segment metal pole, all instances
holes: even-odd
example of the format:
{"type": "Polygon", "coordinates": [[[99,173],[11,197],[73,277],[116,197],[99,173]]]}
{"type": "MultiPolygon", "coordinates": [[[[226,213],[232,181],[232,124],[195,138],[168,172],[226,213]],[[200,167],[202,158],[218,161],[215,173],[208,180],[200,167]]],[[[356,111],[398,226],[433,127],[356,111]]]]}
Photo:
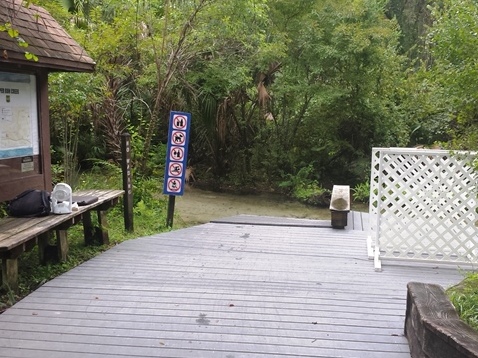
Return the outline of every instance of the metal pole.
{"type": "Polygon", "coordinates": [[[174,211],[175,207],[175,195],[170,195],[169,198],[168,205],[167,220],[166,225],[171,228],[172,228],[173,224],[174,211]]]}

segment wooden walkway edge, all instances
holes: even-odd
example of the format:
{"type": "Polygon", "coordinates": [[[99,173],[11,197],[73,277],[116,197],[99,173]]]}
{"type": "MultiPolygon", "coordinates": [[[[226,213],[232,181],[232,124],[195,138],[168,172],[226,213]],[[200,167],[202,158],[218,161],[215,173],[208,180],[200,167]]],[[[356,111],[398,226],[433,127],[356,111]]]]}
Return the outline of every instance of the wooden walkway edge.
{"type": "Polygon", "coordinates": [[[373,262],[367,259],[366,232],[350,227],[342,231],[320,226],[303,219],[248,217],[240,216],[193,227],[127,241],[49,282],[0,315],[0,357],[19,358],[44,358],[181,357],[233,358],[266,357],[399,358],[410,357],[407,339],[403,336],[407,283],[411,281],[429,282],[447,286],[462,280],[457,269],[387,265],[382,272],[375,272],[373,262]],[[274,220],[284,224],[291,220],[297,225],[271,225],[274,220]]]}

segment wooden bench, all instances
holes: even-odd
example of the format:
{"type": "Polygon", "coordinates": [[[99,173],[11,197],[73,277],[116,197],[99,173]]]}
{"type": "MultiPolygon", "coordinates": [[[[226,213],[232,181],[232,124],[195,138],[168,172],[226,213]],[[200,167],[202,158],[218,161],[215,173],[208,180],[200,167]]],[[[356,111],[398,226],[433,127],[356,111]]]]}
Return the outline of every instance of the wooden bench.
{"type": "Polygon", "coordinates": [[[350,211],[350,187],[347,185],[334,185],[333,187],[330,204],[329,208],[331,212],[331,226],[334,228],[344,229],[347,225],[347,218],[350,211]]]}
{"type": "Polygon", "coordinates": [[[100,244],[109,244],[107,225],[106,211],[117,203],[124,194],[124,190],[86,190],[73,193],[74,196],[93,196],[99,198],[96,202],[83,206],[79,206],[77,210],[67,214],[51,214],[45,217],[25,218],[19,218],[9,217],[0,219],[0,257],[2,261],[2,285],[8,289],[15,291],[18,289],[18,258],[24,252],[32,249],[37,244],[39,248],[40,262],[45,263],[45,254],[47,250],[53,248],[49,244],[49,240],[52,233],[56,233],[56,255],[59,261],[65,261],[68,250],[67,229],[82,220],[83,225],[85,244],[93,244],[96,240],[100,244]],[[91,213],[97,211],[98,221],[98,227],[93,227],[91,213]]]}

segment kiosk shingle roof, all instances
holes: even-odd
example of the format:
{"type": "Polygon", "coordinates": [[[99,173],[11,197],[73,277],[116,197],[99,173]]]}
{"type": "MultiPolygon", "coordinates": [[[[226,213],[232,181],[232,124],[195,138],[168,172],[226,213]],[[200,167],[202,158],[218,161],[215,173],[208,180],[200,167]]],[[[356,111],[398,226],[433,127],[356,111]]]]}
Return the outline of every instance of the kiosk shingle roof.
{"type": "Polygon", "coordinates": [[[0,69],[2,63],[6,63],[36,67],[46,68],[52,71],[93,72],[95,67],[95,62],[85,51],[59,24],[45,9],[34,5],[27,6],[22,5],[23,0],[0,0],[0,25],[9,24],[20,33],[20,37],[30,46],[25,48],[20,47],[16,39],[10,37],[7,32],[0,32],[0,69]],[[26,50],[38,57],[38,61],[26,60],[25,55],[26,50]]]}

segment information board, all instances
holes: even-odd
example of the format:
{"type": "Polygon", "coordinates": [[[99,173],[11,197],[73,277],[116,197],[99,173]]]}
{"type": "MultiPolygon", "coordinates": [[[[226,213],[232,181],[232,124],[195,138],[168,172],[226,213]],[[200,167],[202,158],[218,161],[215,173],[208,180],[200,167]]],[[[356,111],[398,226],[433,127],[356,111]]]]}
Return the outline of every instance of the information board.
{"type": "Polygon", "coordinates": [[[39,141],[36,84],[36,79],[33,75],[4,72],[0,72],[0,159],[20,157],[35,155],[39,155],[39,141]]]}
{"type": "Polygon", "coordinates": [[[165,176],[163,188],[163,194],[168,195],[173,195],[178,196],[183,195],[185,183],[185,175],[187,163],[187,157],[189,138],[189,133],[191,118],[191,114],[189,113],[172,111],[170,115],[167,152],[166,157],[166,161],[165,176]]]}

